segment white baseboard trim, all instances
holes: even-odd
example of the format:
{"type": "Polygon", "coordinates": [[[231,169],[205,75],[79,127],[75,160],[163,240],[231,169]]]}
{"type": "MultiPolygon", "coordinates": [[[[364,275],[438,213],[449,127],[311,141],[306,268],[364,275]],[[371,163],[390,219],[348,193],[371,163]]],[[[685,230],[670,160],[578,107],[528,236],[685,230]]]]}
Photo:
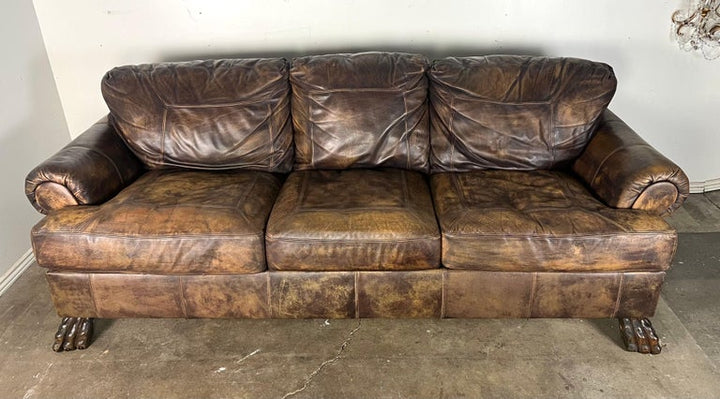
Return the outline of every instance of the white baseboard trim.
{"type": "Polygon", "coordinates": [[[702,193],[716,190],[720,190],[720,178],[715,178],[717,179],[712,179],[700,182],[690,182],[690,193],[702,193]]]}
{"type": "Polygon", "coordinates": [[[717,179],[712,179],[705,182],[705,192],[717,190],[720,190],[720,178],[715,178],[717,179]]]}
{"type": "Polygon", "coordinates": [[[7,289],[20,277],[25,270],[35,262],[35,258],[32,249],[28,249],[24,255],[19,259],[15,263],[4,275],[0,277],[0,296],[2,296],[7,289]]]}
{"type": "Polygon", "coordinates": [[[689,192],[692,194],[699,194],[704,193],[704,182],[690,182],[689,187],[689,192]]]}

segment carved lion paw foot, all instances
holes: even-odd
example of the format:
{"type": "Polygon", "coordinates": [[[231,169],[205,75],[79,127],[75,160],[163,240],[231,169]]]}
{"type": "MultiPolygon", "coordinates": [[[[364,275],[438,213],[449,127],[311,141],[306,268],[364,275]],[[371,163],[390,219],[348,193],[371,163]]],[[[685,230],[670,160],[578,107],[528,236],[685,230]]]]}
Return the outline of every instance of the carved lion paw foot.
{"type": "Polygon", "coordinates": [[[56,352],[69,351],[77,349],[84,349],[89,346],[93,331],[93,318],[71,317],[64,317],[61,322],[59,328],[55,335],[55,340],[52,346],[52,350],[56,352]]]}
{"type": "Polygon", "coordinates": [[[620,330],[627,350],[633,352],[659,354],[661,351],[660,341],[649,319],[645,318],[641,319],[631,318],[619,318],[619,324],[620,330]]]}

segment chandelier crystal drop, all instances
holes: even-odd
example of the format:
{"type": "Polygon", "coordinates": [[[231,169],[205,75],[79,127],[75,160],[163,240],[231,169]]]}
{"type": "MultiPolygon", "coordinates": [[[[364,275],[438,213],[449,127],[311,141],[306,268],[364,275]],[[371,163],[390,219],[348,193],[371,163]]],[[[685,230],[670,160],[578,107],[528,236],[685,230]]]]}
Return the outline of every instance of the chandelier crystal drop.
{"type": "Polygon", "coordinates": [[[672,15],[673,28],[673,32],[681,48],[686,51],[700,51],[706,59],[711,60],[720,57],[720,0],[694,0],[688,8],[675,11],[672,15]]]}

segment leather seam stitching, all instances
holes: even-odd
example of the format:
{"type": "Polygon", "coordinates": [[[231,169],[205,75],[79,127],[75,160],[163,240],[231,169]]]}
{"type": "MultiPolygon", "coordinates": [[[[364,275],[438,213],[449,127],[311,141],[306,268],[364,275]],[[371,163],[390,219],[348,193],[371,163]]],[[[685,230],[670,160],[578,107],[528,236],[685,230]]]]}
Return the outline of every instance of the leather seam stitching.
{"type": "Polygon", "coordinates": [[[453,126],[456,113],[455,106],[454,107],[455,100],[455,96],[450,97],[450,119],[448,122],[448,133],[451,139],[450,154],[450,170],[456,170],[455,165],[455,155],[458,138],[453,131],[453,126]]]}
{"type": "Polygon", "coordinates": [[[240,215],[245,221],[248,225],[252,225],[252,223],[246,214],[242,209],[241,205],[247,201],[250,195],[255,188],[260,175],[255,174],[251,183],[248,189],[244,192],[242,197],[236,204],[234,208],[240,215]]]}
{"type": "Polygon", "coordinates": [[[676,202],[680,195],[680,190],[678,186],[673,182],[667,179],[663,180],[652,181],[639,192],[633,202],[628,208],[635,209],[635,205],[643,194],[649,189],[656,184],[661,183],[668,183],[674,186],[677,193],[674,198],[673,203],[669,206],[672,207],[676,202]]]}
{"type": "MultiPolygon", "coordinates": [[[[608,160],[617,153],[625,149],[633,148],[638,147],[644,147],[652,149],[652,147],[645,143],[640,144],[634,144],[625,146],[621,146],[617,148],[612,151],[607,155],[602,160],[597,167],[595,172],[592,178],[588,183],[593,186],[597,183],[595,182],[597,177],[600,173],[600,171],[608,160]]],[[[601,131],[601,128],[597,129],[601,131]]]]}
{"type": "MultiPolygon", "coordinates": [[[[409,214],[410,213],[414,213],[406,210],[411,207],[404,203],[396,206],[361,206],[350,208],[325,208],[320,206],[304,207],[295,211],[296,214],[317,212],[330,213],[339,213],[343,214],[356,212],[371,211],[386,211],[395,212],[404,211],[409,214]]],[[[299,204],[301,201],[297,201],[299,204]]]]}
{"type": "Polygon", "coordinates": [[[478,233],[467,233],[463,234],[455,233],[449,233],[443,232],[442,235],[449,238],[458,238],[462,239],[484,237],[500,237],[504,239],[508,239],[521,240],[529,238],[554,239],[564,239],[569,238],[586,239],[590,239],[598,237],[612,237],[635,236],[640,236],[647,235],[649,239],[655,237],[658,235],[663,235],[669,237],[675,237],[675,232],[668,232],[648,231],[646,232],[630,232],[614,233],[592,234],[569,234],[547,235],[535,235],[531,234],[525,235],[519,235],[499,233],[494,234],[478,233]]]}
{"type": "Polygon", "coordinates": [[[459,180],[459,176],[455,173],[451,173],[450,177],[453,187],[457,193],[461,203],[462,203],[464,208],[468,208],[466,212],[468,211],[471,206],[465,195],[464,191],[462,189],[461,184],[459,180]]]}
{"type": "Polygon", "coordinates": [[[271,297],[272,290],[271,287],[271,273],[267,272],[269,273],[266,273],[266,284],[267,306],[267,311],[269,315],[271,318],[275,316],[273,311],[271,297]]]}
{"type": "Polygon", "coordinates": [[[404,90],[402,93],[404,109],[403,119],[404,125],[404,131],[408,136],[405,141],[406,151],[406,168],[411,170],[411,144],[410,142],[413,136],[408,129],[408,121],[409,117],[408,112],[407,98],[408,92],[404,90]]]}
{"type": "Polygon", "coordinates": [[[310,142],[311,146],[310,151],[310,166],[309,164],[310,169],[315,169],[315,151],[316,143],[314,138],[315,134],[314,122],[312,122],[310,116],[312,113],[312,106],[310,101],[307,101],[307,112],[306,125],[309,129],[310,137],[310,142]]]}
{"type": "MultiPolygon", "coordinates": [[[[295,203],[294,209],[294,213],[300,213],[303,209],[303,205],[307,199],[307,181],[309,177],[309,173],[301,173],[301,180],[299,186],[298,199],[295,203]]],[[[297,186],[297,183],[294,185],[297,186]]]]}
{"type": "MultiPolygon", "coordinates": [[[[67,185],[55,182],[55,181],[48,180],[40,183],[36,185],[33,191],[33,195],[35,198],[35,203],[39,203],[37,201],[37,196],[36,192],[39,187],[45,184],[51,183],[59,185],[62,187],[64,187],[71,196],[76,203],[75,205],[82,205],[81,201],[79,201],[75,193],[67,187],[67,185]]],[[[54,209],[48,209],[49,210],[47,211],[52,210],[54,209]]]]}
{"type": "Polygon", "coordinates": [[[245,168],[251,170],[251,168],[258,168],[256,170],[268,173],[273,173],[271,172],[266,172],[267,166],[262,164],[250,164],[245,162],[227,163],[215,165],[205,163],[183,162],[166,161],[162,161],[164,166],[170,166],[192,168],[200,170],[221,171],[231,171],[240,168],[245,168]]]}
{"type": "Polygon", "coordinates": [[[73,145],[65,148],[77,148],[84,149],[88,151],[96,153],[101,156],[108,160],[113,167],[119,178],[121,185],[124,186],[125,182],[119,168],[112,158],[106,154],[96,149],[90,147],[77,145],[73,145]]]}
{"type": "Polygon", "coordinates": [[[60,235],[65,236],[69,235],[76,236],[81,236],[97,238],[112,238],[147,241],[185,239],[196,239],[221,240],[226,239],[255,237],[256,238],[262,238],[265,236],[261,233],[241,234],[226,234],[204,235],[200,234],[194,235],[190,234],[176,235],[166,235],[154,234],[150,237],[146,236],[116,235],[104,233],[102,234],[97,234],[71,231],[55,230],[54,232],[42,233],[33,232],[31,237],[51,237],[55,235],[60,235]]]}
{"type": "Polygon", "coordinates": [[[184,287],[183,278],[179,276],[174,276],[176,277],[178,282],[179,296],[180,307],[184,318],[188,318],[187,305],[185,296],[184,291],[184,287]]]}
{"type": "Polygon", "coordinates": [[[461,100],[467,102],[484,103],[488,103],[496,105],[546,105],[552,101],[552,99],[529,101],[515,101],[493,100],[487,97],[484,97],[464,88],[458,87],[447,82],[435,78],[433,81],[445,87],[446,91],[456,91],[461,93],[453,95],[461,100]]]}
{"type": "Polygon", "coordinates": [[[532,317],[536,306],[535,306],[537,290],[537,286],[538,272],[532,272],[532,282],[529,300],[528,308],[526,313],[528,317],[532,317]]]}
{"type": "Polygon", "coordinates": [[[360,274],[357,270],[354,273],[354,288],[355,314],[355,318],[358,319],[360,318],[360,313],[359,292],[359,282],[360,274]]]}
{"type": "Polygon", "coordinates": [[[276,159],[277,155],[275,151],[273,136],[274,137],[273,131],[274,123],[272,123],[273,116],[273,109],[271,104],[267,104],[267,113],[268,117],[265,121],[267,122],[269,139],[270,149],[270,165],[276,165],[276,159]]]}
{"type": "Polygon", "coordinates": [[[557,161],[557,149],[556,144],[559,140],[558,139],[559,133],[557,129],[555,116],[557,111],[556,102],[554,98],[553,101],[549,104],[550,110],[550,122],[549,120],[550,127],[550,131],[552,135],[552,143],[551,148],[549,148],[551,157],[550,164],[548,169],[552,169],[557,161]]]}
{"type": "Polygon", "coordinates": [[[447,277],[446,279],[447,271],[448,270],[443,270],[441,274],[441,294],[440,315],[440,319],[444,319],[446,315],[446,299],[447,301],[446,291],[447,277]]]}
{"type": "Polygon", "coordinates": [[[360,245],[364,245],[370,243],[408,243],[440,239],[440,237],[432,236],[424,238],[402,239],[364,239],[360,238],[356,239],[345,239],[341,238],[333,239],[323,239],[301,238],[293,238],[273,237],[265,235],[265,241],[279,242],[288,241],[294,242],[317,243],[341,243],[345,245],[351,244],[360,245]]]}
{"type": "MultiPolygon", "coordinates": [[[[400,170],[401,174],[402,194],[402,200],[399,209],[410,209],[409,203],[409,199],[408,178],[409,178],[405,170],[400,170]]],[[[410,211],[409,214],[412,215],[416,213],[410,211]]]]}
{"type": "Polygon", "coordinates": [[[163,164],[165,163],[165,147],[166,139],[167,131],[166,133],[167,123],[167,119],[168,109],[166,104],[163,104],[163,110],[162,129],[162,133],[161,154],[160,163],[163,164]]]}
{"type": "Polygon", "coordinates": [[[413,88],[406,88],[402,87],[396,88],[376,88],[370,87],[368,88],[345,88],[323,89],[315,89],[307,90],[308,96],[313,96],[334,93],[343,93],[350,92],[348,93],[363,92],[374,92],[391,93],[395,93],[399,94],[407,91],[411,91],[413,88]]]}
{"type": "Polygon", "coordinates": [[[619,278],[619,284],[617,297],[613,312],[611,316],[611,318],[615,318],[617,316],[620,306],[623,292],[624,278],[624,273],[620,273],[619,278]]]}
{"type": "Polygon", "coordinates": [[[94,274],[89,274],[89,286],[91,293],[91,297],[92,305],[94,309],[96,317],[100,317],[100,315],[97,304],[96,299],[96,292],[93,280],[94,280],[94,274]]]}
{"type": "MultiPolygon", "coordinates": [[[[264,103],[262,104],[269,102],[264,100],[254,100],[248,99],[225,103],[209,104],[173,104],[167,103],[162,105],[165,107],[173,109],[203,109],[224,108],[242,106],[264,103]]],[[[273,98],[270,102],[277,100],[273,98]]]]}

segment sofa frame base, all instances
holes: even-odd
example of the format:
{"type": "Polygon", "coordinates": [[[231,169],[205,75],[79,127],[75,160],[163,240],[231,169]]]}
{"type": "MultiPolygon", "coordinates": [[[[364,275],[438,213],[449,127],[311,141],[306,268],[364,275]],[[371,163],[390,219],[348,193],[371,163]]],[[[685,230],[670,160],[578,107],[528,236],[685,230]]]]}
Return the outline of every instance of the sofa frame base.
{"type": "Polygon", "coordinates": [[[654,315],[665,272],[619,272],[597,273],[565,272],[497,272],[441,269],[415,271],[303,272],[266,271],[252,274],[222,275],[160,275],[133,273],[104,273],[48,271],[46,275],[56,310],[60,316],[95,318],[153,317],[190,318],[438,318],[643,318],[654,315]]]}
{"type": "Polygon", "coordinates": [[[462,270],[435,269],[417,271],[294,272],[268,271],[252,274],[224,275],[160,275],[133,273],[104,273],[48,271],[46,275],[55,307],[60,316],[65,316],[55,337],[54,351],[84,349],[90,342],[92,331],[92,318],[160,317],[171,318],[493,318],[619,318],[627,349],[644,353],[658,353],[660,346],[648,318],[654,314],[665,272],[621,272],[599,273],[565,272],[497,272],[462,270]]]}
{"type": "MultiPolygon", "coordinates": [[[[622,336],[626,350],[632,352],[637,352],[645,354],[659,354],[661,351],[661,343],[649,319],[645,318],[640,319],[634,318],[618,318],[621,336],[622,336]]],[[[59,352],[86,349],[91,344],[94,318],[70,317],[64,317],[61,322],[55,337],[52,347],[52,351],[59,352]]]]}

